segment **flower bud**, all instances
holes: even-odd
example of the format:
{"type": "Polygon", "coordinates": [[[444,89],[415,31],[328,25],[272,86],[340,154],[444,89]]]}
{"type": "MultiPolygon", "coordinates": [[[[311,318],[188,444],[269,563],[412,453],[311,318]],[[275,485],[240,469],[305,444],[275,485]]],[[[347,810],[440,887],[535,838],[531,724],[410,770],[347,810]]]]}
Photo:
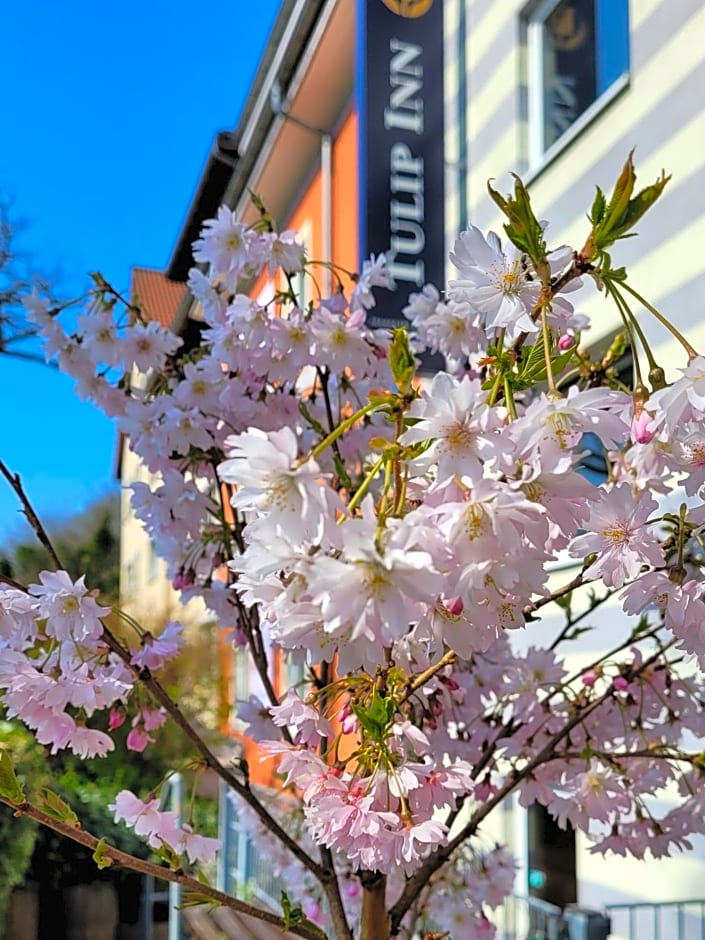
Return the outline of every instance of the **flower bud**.
{"type": "Polygon", "coordinates": [[[655,391],[665,388],[667,384],[664,370],[659,366],[655,366],[649,370],[648,378],[654,392],[655,391]]]}
{"type": "Polygon", "coordinates": [[[575,339],[573,335],[567,334],[562,334],[558,341],[558,348],[562,351],[566,351],[572,348],[575,344],[575,339]]]}
{"type": "Polygon", "coordinates": [[[108,726],[110,730],[115,730],[124,724],[126,717],[126,709],[120,704],[119,704],[110,708],[108,726]]]}
{"type": "Polygon", "coordinates": [[[450,599],[444,599],[443,603],[446,610],[451,616],[460,616],[464,609],[464,603],[461,597],[458,596],[450,599]]]}
{"type": "Polygon", "coordinates": [[[650,430],[650,426],[654,417],[641,405],[641,408],[637,403],[631,423],[631,436],[633,441],[637,443],[646,444],[650,443],[654,437],[654,432],[650,430]]]}
{"type": "Polygon", "coordinates": [[[584,685],[589,688],[593,687],[599,677],[597,672],[593,669],[588,669],[583,674],[581,678],[584,685]]]}

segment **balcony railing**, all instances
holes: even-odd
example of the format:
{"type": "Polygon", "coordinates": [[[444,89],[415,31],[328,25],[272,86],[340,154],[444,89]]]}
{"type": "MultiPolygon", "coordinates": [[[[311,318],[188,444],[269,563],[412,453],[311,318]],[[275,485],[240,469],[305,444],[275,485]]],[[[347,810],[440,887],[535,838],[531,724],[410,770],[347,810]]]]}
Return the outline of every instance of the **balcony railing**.
{"type": "Polygon", "coordinates": [[[662,902],[606,905],[606,910],[611,919],[613,936],[617,940],[705,940],[705,899],[690,899],[662,902]]]}
{"type": "Polygon", "coordinates": [[[661,902],[622,903],[605,905],[604,912],[594,911],[572,906],[563,911],[560,907],[539,899],[530,897],[512,896],[496,914],[497,940],[612,940],[705,940],[705,899],[690,899],[661,902]]]}

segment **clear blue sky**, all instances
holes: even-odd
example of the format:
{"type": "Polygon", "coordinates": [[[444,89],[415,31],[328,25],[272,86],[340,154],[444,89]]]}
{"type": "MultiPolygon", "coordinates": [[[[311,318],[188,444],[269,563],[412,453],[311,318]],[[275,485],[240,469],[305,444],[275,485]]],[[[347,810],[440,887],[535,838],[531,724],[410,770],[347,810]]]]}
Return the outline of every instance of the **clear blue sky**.
{"type": "MultiPolygon", "coordinates": [[[[182,0],[122,0],[116,5],[77,0],[19,0],[4,5],[2,19],[3,102],[0,111],[0,191],[13,195],[16,213],[27,222],[21,245],[34,254],[38,268],[62,270],[61,295],[81,293],[87,271],[100,270],[112,283],[126,288],[133,264],[161,268],[167,264],[216,131],[235,128],[280,0],[215,0],[199,4],[182,0]]],[[[0,458],[21,477],[38,511],[50,520],[70,516],[115,487],[115,432],[112,424],[73,395],[72,382],[51,369],[0,356],[0,458]]],[[[10,488],[0,479],[0,549],[11,539],[29,534],[10,488]]]]}

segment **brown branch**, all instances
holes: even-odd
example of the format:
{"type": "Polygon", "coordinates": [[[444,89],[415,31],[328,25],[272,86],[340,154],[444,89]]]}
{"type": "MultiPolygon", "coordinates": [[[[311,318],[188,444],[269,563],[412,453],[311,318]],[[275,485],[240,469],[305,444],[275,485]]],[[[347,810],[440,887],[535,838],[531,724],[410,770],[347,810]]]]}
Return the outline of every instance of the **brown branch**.
{"type": "Polygon", "coordinates": [[[241,901],[202,882],[180,870],[172,870],[122,851],[105,843],[78,826],[61,821],[27,802],[18,805],[0,795],[0,802],[10,807],[16,816],[26,816],[93,851],[99,850],[102,857],[121,867],[177,884],[201,896],[208,897],[213,903],[266,922],[308,940],[322,940],[322,932],[303,925],[292,926],[287,928],[282,918],[271,912],[241,901]]]}
{"type": "MultiPolygon", "coordinates": [[[[545,293],[541,301],[534,306],[531,313],[532,320],[537,320],[541,313],[542,306],[546,299],[550,302],[568,283],[576,278],[588,273],[595,268],[582,253],[574,252],[572,264],[562,273],[556,276],[551,282],[547,291],[547,298],[545,293]]],[[[513,353],[517,355],[529,336],[527,332],[521,332],[517,338],[512,348],[513,353]]]]}
{"type": "MultiPolygon", "coordinates": [[[[332,877],[323,886],[325,892],[331,918],[331,923],[336,940],[353,940],[353,935],[348,922],[341,895],[339,882],[337,877],[332,877]]],[[[335,872],[333,857],[331,850],[325,847],[321,847],[321,859],[324,867],[332,872],[335,872]]]]}
{"type": "Polygon", "coordinates": [[[64,569],[50,539],[24,491],[19,474],[12,474],[2,460],[0,460],[0,472],[7,480],[22,504],[23,510],[28,522],[34,531],[42,545],[48,553],[51,559],[58,569],[64,569]]]}
{"type": "Polygon", "coordinates": [[[360,940],[389,940],[390,934],[390,917],[386,910],[386,893],[387,881],[386,876],[379,873],[367,872],[362,880],[363,892],[360,920],[360,940]]]}
{"type": "MultiPolygon", "coordinates": [[[[528,776],[540,765],[548,762],[556,757],[555,748],[579,724],[587,718],[615,693],[610,687],[603,694],[580,710],[565,724],[561,730],[555,733],[538,753],[520,771],[512,770],[504,784],[495,794],[478,808],[456,836],[430,856],[427,860],[408,880],[402,894],[390,910],[392,937],[397,934],[402,920],[431,876],[443,866],[461,845],[475,834],[481,822],[528,776]]],[[[646,659],[632,675],[638,676],[662,655],[676,642],[675,638],[646,659]]]]}
{"type": "Polygon", "coordinates": [[[420,688],[430,679],[447,666],[456,662],[457,656],[454,650],[450,650],[443,655],[439,661],[408,681],[406,685],[405,693],[399,704],[409,698],[414,692],[420,688]]]}
{"type": "MultiPolygon", "coordinates": [[[[250,806],[265,827],[324,885],[336,877],[334,871],[328,870],[311,858],[269,813],[246,783],[242,782],[220,762],[166,691],[147,669],[133,665],[130,653],[103,622],[103,638],[107,646],[125,663],[137,680],[144,684],[194,746],[206,765],[211,769],[250,806]]],[[[0,460],[0,471],[5,476],[20,500],[29,522],[58,569],[63,568],[49,538],[23,489],[19,476],[11,474],[4,463],[0,460]]]]}
{"type": "Polygon", "coordinates": [[[584,581],[584,572],[581,570],[570,582],[557,589],[549,594],[543,596],[527,605],[523,608],[523,612],[525,619],[530,620],[533,613],[552,602],[570,593],[577,588],[592,583],[592,581],[584,581]]]}
{"type": "Polygon", "coordinates": [[[24,585],[9,577],[2,574],[0,574],[0,583],[3,583],[23,592],[28,594],[27,589],[24,585]]]}
{"type": "Polygon", "coordinates": [[[119,656],[138,681],[145,685],[159,704],[164,708],[172,719],[191,742],[206,765],[247,803],[263,824],[323,885],[335,876],[334,872],[327,870],[308,855],[304,850],[269,813],[251,789],[248,783],[240,780],[221,763],[164,688],[148,669],[143,669],[133,664],[129,652],[103,623],[103,638],[110,649],[119,656]]]}

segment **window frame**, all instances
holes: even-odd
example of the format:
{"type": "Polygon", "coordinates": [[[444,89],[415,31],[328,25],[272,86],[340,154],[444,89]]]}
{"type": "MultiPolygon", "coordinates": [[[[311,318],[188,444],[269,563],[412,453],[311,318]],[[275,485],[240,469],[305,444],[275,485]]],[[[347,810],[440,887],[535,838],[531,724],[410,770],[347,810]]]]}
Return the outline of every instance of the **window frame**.
{"type": "MultiPolygon", "coordinates": [[[[549,147],[544,146],[545,87],[544,82],[544,51],[545,25],[547,20],[563,0],[542,0],[522,12],[526,38],[526,55],[528,148],[529,177],[534,178],[561,152],[630,84],[630,54],[627,55],[626,67],[594,100],[549,147]]],[[[598,47],[596,38],[595,47],[597,55],[598,47]]]]}

